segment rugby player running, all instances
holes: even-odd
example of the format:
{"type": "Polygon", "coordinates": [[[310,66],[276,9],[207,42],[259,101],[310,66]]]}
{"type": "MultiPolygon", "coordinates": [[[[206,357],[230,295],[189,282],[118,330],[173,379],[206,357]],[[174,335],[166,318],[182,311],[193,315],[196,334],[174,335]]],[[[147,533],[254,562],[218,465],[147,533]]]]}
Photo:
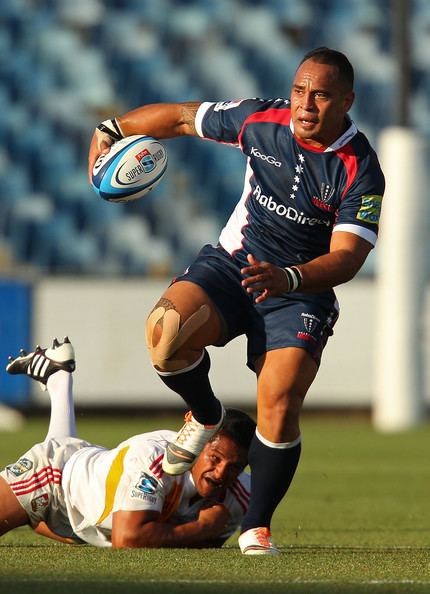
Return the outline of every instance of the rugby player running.
{"type": "Polygon", "coordinates": [[[247,157],[243,192],[215,247],[207,244],[184,274],[174,279],[147,319],[147,343],[152,363],[163,382],[183,398],[193,414],[168,447],[163,462],[164,471],[175,476],[191,468],[203,446],[223,420],[223,406],[213,393],[208,377],[210,362],[205,346],[222,346],[238,335],[247,334],[248,365],[257,376],[257,428],[249,454],[252,477],[250,506],[242,524],[239,546],[244,554],[274,555],[280,552],[272,540],[270,530],[272,515],[288,490],[298,465],[301,449],[300,415],[303,400],[317,373],[323,349],[337,319],[339,310],[333,287],[351,280],[359,271],[376,242],[384,182],[376,153],[348,115],[354,100],[354,71],[346,55],[323,46],[306,53],[295,74],[290,99],[249,99],[236,101],[146,105],[97,126],[89,150],[89,174],[97,158],[117,139],[138,133],[164,139],[187,135],[238,146],[247,157]]]}

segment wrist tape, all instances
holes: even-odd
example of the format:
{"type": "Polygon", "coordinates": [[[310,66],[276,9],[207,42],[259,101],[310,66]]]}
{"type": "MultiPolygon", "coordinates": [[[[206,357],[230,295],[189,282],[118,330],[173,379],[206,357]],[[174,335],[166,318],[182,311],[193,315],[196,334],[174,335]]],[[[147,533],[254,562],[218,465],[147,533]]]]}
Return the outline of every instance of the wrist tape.
{"type": "Polygon", "coordinates": [[[106,134],[115,141],[118,141],[124,138],[124,134],[122,132],[118,122],[116,118],[104,121],[97,126],[97,129],[106,134]]]}
{"type": "Polygon", "coordinates": [[[302,281],[302,277],[300,271],[296,266],[289,267],[283,268],[288,280],[288,288],[287,292],[293,292],[300,288],[302,281]]]}

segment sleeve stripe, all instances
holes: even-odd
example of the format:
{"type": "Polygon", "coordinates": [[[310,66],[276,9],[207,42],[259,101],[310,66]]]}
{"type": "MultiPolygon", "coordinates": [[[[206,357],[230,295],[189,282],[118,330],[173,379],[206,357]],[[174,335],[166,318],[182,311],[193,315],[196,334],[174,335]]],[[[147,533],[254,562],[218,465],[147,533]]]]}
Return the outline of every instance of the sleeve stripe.
{"type": "Polygon", "coordinates": [[[340,231],[352,233],[359,236],[375,246],[377,239],[377,234],[373,231],[362,226],[358,225],[344,223],[335,226],[332,232],[340,231]]]}
{"type": "Polygon", "coordinates": [[[195,127],[198,134],[201,138],[205,138],[205,137],[202,130],[202,122],[203,118],[210,106],[214,105],[214,103],[212,102],[203,102],[199,107],[196,114],[195,121],[195,127]]]}

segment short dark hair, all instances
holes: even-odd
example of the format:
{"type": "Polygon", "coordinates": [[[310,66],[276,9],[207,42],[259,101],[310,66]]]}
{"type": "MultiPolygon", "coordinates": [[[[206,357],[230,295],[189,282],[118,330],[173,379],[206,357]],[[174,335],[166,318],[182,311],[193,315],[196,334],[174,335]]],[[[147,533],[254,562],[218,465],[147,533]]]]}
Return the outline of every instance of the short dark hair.
{"type": "Polygon", "coordinates": [[[341,52],[329,48],[324,46],[321,46],[310,51],[304,56],[300,64],[300,65],[309,59],[318,63],[331,65],[337,67],[340,79],[348,90],[352,90],[354,85],[354,71],[352,66],[346,55],[341,52]]]}
{"type": "Polygon", "coordinates": [[[227,408],[224,420],[220,430],[219,429],[219,434],[227,436],[241,448],[248,451],[255,433],[256,425],[255,421],[246,413],[238,409],[232,408],[227,408]]]}

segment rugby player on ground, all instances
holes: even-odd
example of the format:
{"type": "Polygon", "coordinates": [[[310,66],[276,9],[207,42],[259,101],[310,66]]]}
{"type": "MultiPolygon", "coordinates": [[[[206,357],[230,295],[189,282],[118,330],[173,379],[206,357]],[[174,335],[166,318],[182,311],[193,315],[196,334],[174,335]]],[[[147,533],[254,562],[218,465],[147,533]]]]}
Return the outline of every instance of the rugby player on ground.
{"type": "Polygon", "coordinates": [[[29,524],[40,534],[68,543],[87,543],[104,547],[220,547],[239,526],[249,503],[249,475],[243,471],[247,463],[248,449],[255,430],[255,422],[242,411],[228,409],[222,425],[204,447],[192,469],[179,476],[167,475],[161,467],[167,443],[175,439],[175,432],[164,430],[141,434],[126,440],[111,450],[87,442],[76,437],[72,385],[72,373],[75,367],[74,349],[68,340],[60,344],[56,339],[51,349],[36,348],[34,352],[22,354],[8,363],[7,370],[13,374],[26,374],[47,388],[51,401],[51,414],[48,432],[44,441],[36,445],[0,473],[0,535],[20,526],[29,524]]]}

